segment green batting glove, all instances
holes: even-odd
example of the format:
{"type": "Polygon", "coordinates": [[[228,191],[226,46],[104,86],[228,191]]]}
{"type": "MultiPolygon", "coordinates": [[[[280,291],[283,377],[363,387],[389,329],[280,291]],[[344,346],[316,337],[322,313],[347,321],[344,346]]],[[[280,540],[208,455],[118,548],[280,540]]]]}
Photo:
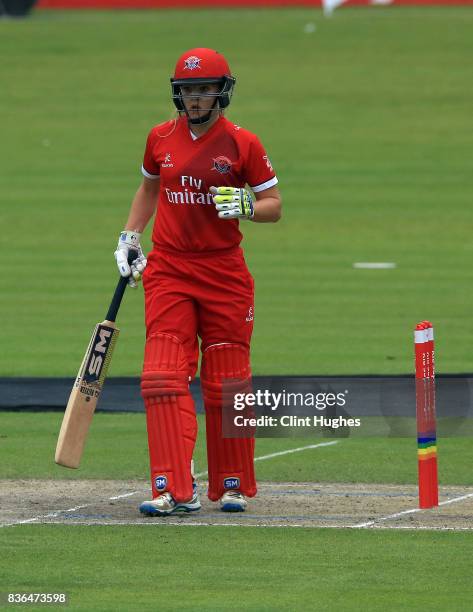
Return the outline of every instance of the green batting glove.
{"type": "Polygon", "coordinates": [[[254,203],[253,198],[249,191],[243,188],[238,188],[222,186],[220,187],[210,187],[210,193],[212,194],[214,203],[218,212],[218,217],[222,219],[233,219],[237,218],[252,219],[254,215],[254,203]]]}

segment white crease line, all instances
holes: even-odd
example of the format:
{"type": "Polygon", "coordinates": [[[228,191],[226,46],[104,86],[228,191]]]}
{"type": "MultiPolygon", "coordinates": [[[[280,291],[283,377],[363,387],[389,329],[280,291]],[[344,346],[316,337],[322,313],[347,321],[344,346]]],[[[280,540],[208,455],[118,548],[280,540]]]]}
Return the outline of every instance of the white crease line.
{"type": "MultiPolygon", "coordinates": [[[[352,529],[358,527],[352,524],[328,525],[312,525],[296,524],[292,523],[288,524],[260,524],[226,523],[219,522],[217,523],[200,521],[196,522],[183,522],[171,521],[164,519],[157,521],[151,519],[148,521],[139,519],[135,521],[94,521],[93,523],[89,521],[69,521],[65,524],[64,521],[49,521],[45,524],[69,525],[95,526],[126,526],[141,527],[145,526],[152,527],[176,526],[181,527],[232,527],[255,528],[294,528],[317,529],[352,529]]],[[[382,530],[398,530],[421,531],[473,531],[473,527],[430,526],[400,525],[375,525],[371,529],[382,530]]]]}
{"type": "Polygon", "coordinates": [[[110,496],[109,500],[117,500],[135,495],[136,494],[141,491],[135,491],[111,497],[110,496]]]}
{"type": "MultiPolygon", "coordinates": [[[[20,524],[31,523],[39,521],[46,518],[54,518],[63,513],[70,512],[89,507],[94,504],[86,504],[71,509],[55,511],[46,515],[42,515],[29,519],[7,523],[0,524],[0,528],[3,527],[14,526],[20,524]]],[[[259,461],[279,456],[316,448],[333,445],[338,443],[338,440],[312,445],[306,446],[270,454],[255,458],[254,461],[259,461]]],[[[133,496],[139,493],[143,493],[143,490],[139,490],[115,496],[109,497],[107,501],[112,501],[133,496]]],[[[207,470],[199,473],[195,474],[195,478],[206,476],[208,474],[207,470]]]]}
{"type": "MultiPolygon", "coordinates": [[[[319,528],[319,526],[309,526],[298,524],[257,524],[227,523],[220,522],[216,523],[200,521],[196,522],[184,522],[170,521],[166,519],[158,521],[150,519],[149,521],[142,520],[132,521],[115,521],[111,522],[101,521],[95,521],[92,523],[88,521],[69,521],[65,524],[64,521],[49,521],[43,524],[77,525],[94,526],[94,525],[103,526],[107,525],[112,526],[116,525],[129,526],[146,526],[157,527],[162,526],[197,527],[264,527],[262,528],[271,527],[281,528],[286,527],[298,527],[319,528]]],[[[342,525],[340,526],[323,526],[323,528],[346,528],[350,525],[342,525]]]]}
{"type": "Polygon", "coordinates": [[[409,514],[416,513],[422,510],[418,508],[414,508],[416,509],[411,509],[396,513],[386,516],[377,518],[377,519],[358,524],[351,526],[354,528],[363,528],[372,526],[381,521],[385,521],[403,516],[409,514]]]}
{"type": "MultiPolygon", "coordinates": [[[[370,527],[377,524],[377,523],[386,521],[410,514],[421,512],[434,509],[434,508],[423,509],[419,508],[414,508],[389,515],[382,517],[377,518],[371,521],[354,525],[353,528],[361,528],[370,527]]],[[[438,506],[443,506],[449,504],[455,503],[473,497],[473,493],[463,495],[456,498],[450,499],[439,503],[438,506]]]]}
{"type": "Polygon", "coordinates": [[[473,497],[473,493],[471,493],[462,496],[444,501],[439,503],[439,506],[441,506],[457,502],[457,501],[461,501],[465,499],[467,499],[473,497]]]}
{"type": "Polygon", "coordinates": [[[327,442],[316,444],[310,445],[293,449],[289,449],[285,451],[282,451],[270,454],[255,458],[254,461],[259,461],[267,459],[303,451],[306,450],[335,445],[340,441],[336,440],[334,441],[327,442]]]}
{"type": "Polygon", "coordinates": [[[84,508],[89,507],[90,504],[86,504],[65,510],[61,510],[50,513],[46,515],[24,520],[18,521],[14,523],[3,525],[0,526],[9,526],[18,524],[22,524],[31,523],[37,521],[41,519],[50,518],[55,518],[59,516],[59,515],[63,513],[76,511],[84,508]]]}
{"type": "Polygon", "coordinates": [[[461,527],[445,526],[409,525],[376,525],[371,528],[374,529],[395,530],[436,531],[473,531],[473,527],[461,527]]]}
{"type": "Polygon", "coordinates": [[[300,528],[309,528],[313,529],[322,528],[333,528],[346,529],[354,526],[349,524],[335,525],[309,525],[289,523],[287,524],[276,524],[272,523],[266,524],[226,523],[227,522],[196,521],[183,522],[173,521],[164,518],[158,521],[150,519],[148,520],[124,521],[96,521],[92,522],[88,521],[69,521],[65,524],[64,521],[49,521],[44,524],[79,525],[92,526],[96,525],[101,526],[109,525],[138,526],[148,526],[157,527],[162,526],[195,527],[251,527],[255,528],[259,527],[267,528],[265,527],[283,528],[287,527],[300,528]]]}
{"type": "MultiPolygon", "coordinates": [[[[309,445],[305,446],[269,454],[254,458],[254,462],[270,459],[276,457],[294,453],[316,448],[330,446],[338,443],[340,441],[336,440],[334,441],[326,442],[317,444],[309,445]]],[[[195,474],[195,478],[202,477],[208,475],[208,471],[206,471],[195,474]]]]}

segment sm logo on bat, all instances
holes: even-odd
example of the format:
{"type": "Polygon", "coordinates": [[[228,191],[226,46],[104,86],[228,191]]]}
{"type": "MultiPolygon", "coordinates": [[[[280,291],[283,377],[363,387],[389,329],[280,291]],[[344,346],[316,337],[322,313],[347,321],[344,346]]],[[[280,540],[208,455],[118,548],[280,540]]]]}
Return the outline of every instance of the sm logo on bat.
{"type": "Polygon", "coordinates": [[[83,378],[87,383],[101,382],[101,377],[102,373],[105,374],[104,367],[106,360],[107,354],[110,349],[115,329],[99,325],[98,326],[91,345],[89,357],[86,364],[83,378]]]}

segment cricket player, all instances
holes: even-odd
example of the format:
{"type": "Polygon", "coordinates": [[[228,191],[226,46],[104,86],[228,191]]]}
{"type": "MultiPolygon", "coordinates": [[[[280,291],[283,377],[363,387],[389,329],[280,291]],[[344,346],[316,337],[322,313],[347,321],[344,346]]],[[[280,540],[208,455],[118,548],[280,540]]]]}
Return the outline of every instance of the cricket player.
{"type": "Polygon", "coordinates": [[[257,136],[228,120],[223,113],[230,103],[235,82],[225,57],[212,49],[196,48],[186,52],[178,59],[171,82],[172,98],[178,112],[177,118],[155,126],[148,135],[142,168],[143,180],[134,198],[125,228],[120,235],[115,256],[121,275],[130,274],[127,258],[129,248],[138,249],[139,257],[131,267],[130,285],[135,286],[142,274],[145,296],[146,342],[141,386],[146,410],[152,493],[152,499],[141,504],[140,511],[145,515],[160,516],[199,510],[201,506],[192,471],[192,459],[197,433],[197,421],[189,384],[197,372],[200,340],[201,366],[200,377],[205,408],[208,468],[208,497],[225,512],[244,511],[247,505],[246,497],[253,497],[257,490],[254,471],[254,438],[222,438],[222,399],[228,391],[224,381],[238,381],[231,391],[248,389],[250,378],[250,347],[254,318],[254,284],[241,248],[240,222],[277,222],[281,215],[281,199],[277,185],[278,181],[268,156],[257,136]],[[146,260],[140,245],[140,235],[156,211],[152,236],[153,248],[146,260]]]}

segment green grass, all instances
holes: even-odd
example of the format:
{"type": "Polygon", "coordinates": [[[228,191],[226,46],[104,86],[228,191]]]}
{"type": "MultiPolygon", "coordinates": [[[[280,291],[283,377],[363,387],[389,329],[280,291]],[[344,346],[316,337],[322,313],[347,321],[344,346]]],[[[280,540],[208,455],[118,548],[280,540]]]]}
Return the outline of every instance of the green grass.
{"type": "MultiPolygon", "coordinates": [[[[62,414],[52,413],[0,413],[0,478],[48,478],[61,479],[88,478],[123,479],[148,477],[148,455],[144,414],[96,414],[93,423],[80,469],[68,470],[54,464],[54,452],[62,414]]],[[[416,438],[370,438],[340,439],[337,445],[282,456],[256,463],[257,480],[313,482],[350,482],[415,484],[417,476],[416,438]]],[[[473,446],[470,438],[455,437],[439,439],[439,483],[446,485],[473,485],[473,475],[470,467],[473,461],[473,446]]],[[[258,438],[256,445],[256,457],[280,451],[328,441],[319,437],[298,438],[258,438]]],[[[205,428],[203,417],[199,416],[199,433],[195,454],[196,472],[206,471],[205,428]]]]}
{"type": "Polygon", "coordinates": [[[391,533],[306,529],[201,528],[197,527],[137,527],[126,530],[118,527],[86,527],[22,526],[0,531],[3,556],[8,558],[0,584],[3,591],[67,592],[72,610],[154,610],[162,606],[172,610],[212,611],[242,609],[252,611],[304,610],[341,611],[425,610],[427,600],[429,610],[458,612],[469,608],[473,591],[471,580],[471,536],[464,533],[391,533]]]}
{"type": "MultiPolygon", "coordinates": [[[[169,79],[176,58],[188,47],[207,45],[225,52],[239,81],[228,117],[260,135],[277,170],[284,201],[284,218],[277,226],[244,225],[244,246],[257,289],[253,368],[257,374],[389,373],[412,372],[412,328],[418,320],[431,319],[436,326],[438,371],[472,372],[472,227],[471,102],[473,91],[473,12],[468,8],[341,9],[328,21],[312,10],[109,12],[36,12],[29,20],[0,20],[1,75],[0,220],[3,230],[4,283],[0,298],[2,325],[1,375],[74,376],[95,322],[103,318],[116,277],[112,252],[140,178],[139,170],[146,134],[152,125],[170,116],[169,79]],[[397,269],[373,272],[352,269],[354,261],[395,261],[397,269]],[[309,20],[318,26],[312,35],[302,31],[309,20]]],[[[154,610],[158,608],[204,610],[467,610],[471,604],[471,533],[225,528],[70,527],[30,525],[0,530],[1,561],[0,590],[67,591],[73,610],[154,610]]],[[[145,428],[143,415],[96,415],[81,470],[67,471],[52,464],[61,414],[0,413],[0,478],[146,478],[148,473],[145,428]]],[[[338,445],[256,463],[259,480],[277,480],[415,483],[416,452],[414,439],[343,439],[338,445]]],[[[140,374],[144,337],[141,290],[127,295],[119,318],[122,334],[111,368],[111,375],[140,374]]],[[[470,440],[451,438],[439,442],[440,483],[472,485],[470,440]]],[[[257,455],[305,444],[299,439],[257,440],[257,455]]],[[[197,470],[205,470],[205,453],[201,436],[196,449],[197,470]]]]}
{"type": "MultiPolygon", "coordinates": [[[[473,12],[467,8],[399,8],[391,9],[342,9],[329,21],[313,10],[110,12],[38,12],[25,21],[0,21],[0,50],[7,59],[0,75],[2,128],[0,187],[4,204],[0,218],[10,237],[6,244],[14,252],[13,275],[0,299],[5,345],[19,347],[22,357],[13,359],[10,350],[0,354],[1,375],[70,375],[75,372],[94,323],[102,318],[116,277],[112,253],[140,176],[139,168],[148,128],[171,114],[168,79],[177,56],[186,48],[203,44],[225,51],[239,80],[228,117],[261,135],[277,171],[284,200],[284,220],[275,226],[245,225],[245,249],[257,286],[253,365],[255,373],[394,373],[412,371],[412,328],[418,320],[429,318],[436,324],[439,371],[472,371],[470,309],[473,286],[470,195],[473,185],[469,131],[473,88],[472,39],[473,12]],[[353,261],[396,261],[398,268],[385,271],[353,270],[353,261]],[[317,29],[312,35],[303,33],[305,23],[316,20],[317,29]],[[236,22],[241,36],[232,36],[236,22]]],[[[112,375],[139,373],[144,339],[141,290],[127,297],[119,319],[123,332],[111,370],[112,375]]]]}

